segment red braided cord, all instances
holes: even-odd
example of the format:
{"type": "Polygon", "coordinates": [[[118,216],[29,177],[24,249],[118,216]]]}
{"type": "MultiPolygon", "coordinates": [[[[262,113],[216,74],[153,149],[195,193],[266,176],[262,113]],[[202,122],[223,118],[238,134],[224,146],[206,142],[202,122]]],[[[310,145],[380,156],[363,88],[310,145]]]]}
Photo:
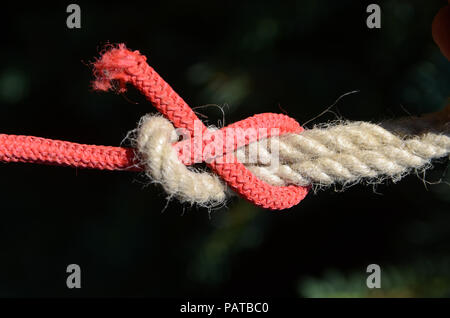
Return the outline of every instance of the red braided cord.
{"type": "MultiPolygon", "coordinates": [[[[263,138],[289,133],[300,133],[303,129],[296,121],[286,115],[266,113],[257,115],[238,122],[211,133],[182,98],[146,63],[146,58],[137,51],[131,52],[123,44],[104,53],[99,61],[94,63],[94,72],[96,79],[93,84],[95,90],[107,90],[112,88],[111,80],[115,80],[119,83],[118,92],[124,92],[128,82],[132,84],[167,118],[178,128],[184,128],[190,133],[191,139],[173,144],[181,161],[187,165],[196,162],[204,162],[203,149],[216,138],[225,138],[228,131],[238,128],[244,129],[253,128],[256,133],[229,147],[225,145],[222,151],[213,154],[212,161],[208,161],[208,166],[224,180],[235,191],[254,204],[271,209],[285,209],[297,204],[306,196],[310,187],[292,186],[279,187],[270,185],[258,179],[241,163],[235,157],[223,163],[215,159],[226,154],[230,158],[230,153],[240,147],[263,138]],[[202,138],[196,141],[195,127],[200,127],[202,138]],[[194,144],[190,152],[180,151],[188,143],[194,144]],[[258,128],[266,128],[262,134],[258,128]],[[199,140],[201,146],[195,147],[199,140]],[[270,128],[276,128],[275,133],[270,128]]],[[[133,149],[117,147],[87,145],[28,136],[0,135],[0,161],[11,162],[28,162],[108,170],[142,170],[135,157],[133,149]]]]}
{"type": "Polygon", "coordinates": [[[30,136],[10,135],[0,134],[0,161],[7,162],[16,162],[35,163],[85,168],[89,168],[105,170],[125,170],[138,171],[143,169],[136,164],[134,154],[134,149],[128,148],[79,144],[65,141],[54,140],[30,136]]]}

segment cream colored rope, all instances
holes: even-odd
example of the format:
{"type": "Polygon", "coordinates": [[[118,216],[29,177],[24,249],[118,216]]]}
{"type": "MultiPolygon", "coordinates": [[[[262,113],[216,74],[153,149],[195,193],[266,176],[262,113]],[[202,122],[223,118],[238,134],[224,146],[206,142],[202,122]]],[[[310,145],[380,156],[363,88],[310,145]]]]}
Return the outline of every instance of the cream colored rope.
{"type": "MultiPolygon", "coordinates": [[[[272,185],[281,186],[292,184],[305,186],[306,185],[327,186],[337,183],[345,185],[359,182],[366,179],[379,183],[388,178],[396,181],[415,169],[426,169],[432,160],[449,155],[450,151],[449,122],[447,117],[450,112],[448,108],[442,112],[420,118],[409,118],[377,124],[365,122],[337,122],[308,129],[299,134],[291,134],[259,141],[236,150],[237,158],[244,158],[251,147],[257,147],[257,161],[252,163],[241,161],[255,176],[272,185]],[[275,166],[266,163],[279,162],[275,166]],[[275,153],[270,149],[279,149],[275,153]]],[[[154,116],[148,115],[141,120],[135,141],[140,156],[145,165],[147,174],[153,181],[161,184],[170,197],[177,197],[181,202],[197,203],[204,206],[212,206],[222,204],[226,198],[228,191],[226,185],[214,174],[186,167],[179,159],[172,145],[177,139],[176,132],[170,121],[159,115],[154,116]]]]}

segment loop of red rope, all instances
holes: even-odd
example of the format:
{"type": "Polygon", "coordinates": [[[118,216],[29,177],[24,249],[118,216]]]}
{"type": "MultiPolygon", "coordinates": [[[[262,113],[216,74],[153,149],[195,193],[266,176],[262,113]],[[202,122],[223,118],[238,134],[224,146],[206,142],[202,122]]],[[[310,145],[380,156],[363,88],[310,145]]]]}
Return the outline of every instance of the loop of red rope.
{"type": "MultiPolygon", "coordinates": [[[[203,135],[207,134],[208,129],[198,118],[194,112],[188,105],[159,75],[156,71],[147,64],[146,57],[138,51],[130,51],[122,44],[104,53],[98,61],[94,63],[94,72],[96,79],[93,84],[95,90],[107,90],[112,88],[112,81],[117,82],[119,92],[125,91],[127,83],[131,83],[154,105],[156,109],[172,122],[175,127],[185,129],[189,132],[191,137],[195,135],[195,127],[199,127],[203,135]]],[[[270,209],[285,209],[297,204],[305,197],[308,192],[309,188],[300,186],[272,186],[255,177],[246,167],[235,158],[222,162],[213,158],[211,162],[207,162],[208,166],[216,173],[235,191],[243,197],[256,205],[270,209]]],[[[250,127],[257,128],[265,127],[269,132],[273,128],[277,128],[278,135],[288,133],[298,133],[303,130],[297,122],[285,115],[275,114],[260,114],[220,129],[216,134],[220,135],[226,134],[227,129],[246,128],[250,127]]],[[[183,152],[180,159],[184,162],[197,162],[198,152],[202,153],[208,141],[201,140],[201,149],[195,147],[187,155],[183,152]]],[[[269,136],[267,135],[256,134],[235,145],[230,149],[225,149],[217,155],[221,156],[225,154],[230,155],[236,148],[269,136]]],[[[174,147],[180,149],[181,145],[175,143],[174,147]]],[[[205,160],[200,156],[201,160],[205,160]]]]}

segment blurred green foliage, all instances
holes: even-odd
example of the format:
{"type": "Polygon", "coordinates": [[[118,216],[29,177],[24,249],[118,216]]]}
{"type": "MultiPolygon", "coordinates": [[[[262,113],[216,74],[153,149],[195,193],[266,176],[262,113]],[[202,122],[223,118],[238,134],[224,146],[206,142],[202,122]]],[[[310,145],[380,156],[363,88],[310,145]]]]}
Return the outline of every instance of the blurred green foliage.
{"type": "Polygon", "coordinates": [[[450,264],[449,260],[433,259],[435,260],[423,260],[405,265],[395,266],[389,266],[382,268],[381,288],[369,289],[366,285],[366,281],[368,274],[363,271],[359,272],[353,272],[347,275],[340,272],[330,270],[326,272],[321,279],[308,278],[299,284],[299,294],[306,297],[318,297],[322,298],[327,297],[343,298],[352,297],[399,297],[403,298],[408,297],[450,297],[450,264]]]}

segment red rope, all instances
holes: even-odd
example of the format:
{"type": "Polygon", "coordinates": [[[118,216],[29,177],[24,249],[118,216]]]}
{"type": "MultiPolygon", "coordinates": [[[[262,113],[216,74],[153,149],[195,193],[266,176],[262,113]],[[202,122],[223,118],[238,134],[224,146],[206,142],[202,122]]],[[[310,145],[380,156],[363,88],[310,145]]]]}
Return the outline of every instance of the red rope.
{"type": "MultiPolygon", "coordinates": [[[[234,158],[224,163],[214,159],[226,154],[229,159],[236,148],[264,138],[273,136],[271,128],[277,128],[277,134],[294,133],[300,133],[303,129],[295,120],[285,115],[268,113],[256,115],[223,128],[211,134],[187,104],[146,62],[146,58],[137,51],[130,51],[122,44],[105,52],[99,60],[94,63],[94,74],[96,78],[93,84],[94,89],[104,91],[115,88],[120,92],[125,91],[127,82],[133,84],[155,107],[161,113],[172,122],[175,127],[185,129],[190,133],[191,139],[183,142],[175,143],[174,147],[179,151],[180,159],[185,165],[206,160],[202,156],[204,148],[213,140],[212,135],[223,139],[229,129],[246,128],[265,128],[266,133],[260,133],[259,129],[255,135],[247,136],[240,144],[235,144],[230,148],[224,147],[222,152],[214,154],[212,161],[207,165],[224,180],[232,189],[251,202],[262,207],[272,209],[285,209],[297,204],[306,196],[309,187],[296,186],[292,185],[280,187],[270,185],[257,178],[241,163],[234,158]],[[187,142],[196,143],[194,132],[196,127],[200,127],[201,133],[200,147],[191,147],[188,153],[180,151],[187,142]],[[113,88],[112,81],[119,86],[113,88]]],[[[136,165],[133,150],[124,148],[114,147],[83,145],[34,137],[0,135],[0,160],[41,163],[112,170],[141,170],[136,165]]]]}
{"type": "Polygon", "coordinates": [[[55,140],[29,136],[12,135],[0,134],[0,161],[7,162],[16,162],[35,163],[96,169],[107,170],[125,170],[138,171],[143,169],[137,165],[133,149],[127,148],[79,144],[65,141],[55,140]]]}

